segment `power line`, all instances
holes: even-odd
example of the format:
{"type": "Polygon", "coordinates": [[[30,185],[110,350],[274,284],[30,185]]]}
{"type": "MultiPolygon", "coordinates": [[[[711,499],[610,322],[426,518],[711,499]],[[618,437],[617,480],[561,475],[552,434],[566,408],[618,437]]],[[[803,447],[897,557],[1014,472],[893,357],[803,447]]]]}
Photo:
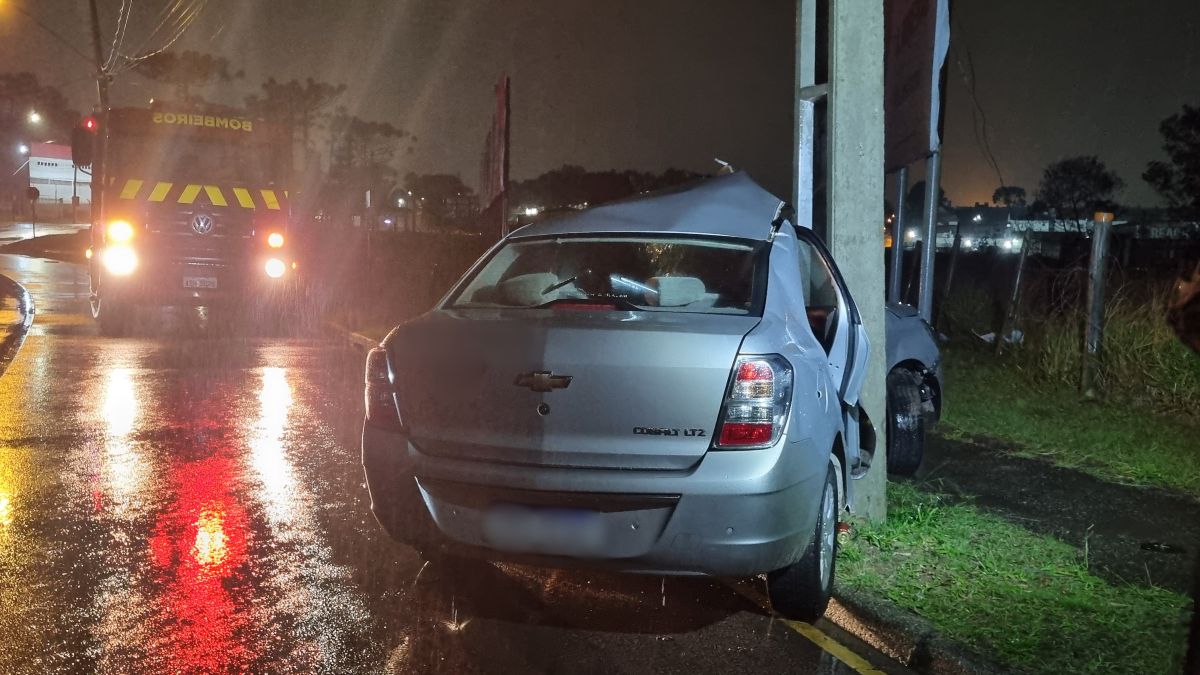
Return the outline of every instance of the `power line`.
{"type": "Polygon", "coordinates": [[[115,64],[117,57],[120,53],[120,49],[124,46],[124,40],[127,30],[130,16],[132,12],[132,0],[122,0],[117,21],[117,28],[114,34],[111,50],[109,56],[102,69],[105,72],[110,72],[115,64]]]}
{"type": "MultiPolygon", "coordinates": [[[[969,45],[964,45],[968,65],[964,68],[957,46],[958,40],[951,40],[951,47],[955,54],[955,62],[973,103],[972,113],[973,131],[977,145],[984,157],[996,174],[1001,187],[1006,185],[1003,175],[991,146],[988,131],[987,117],[977,93],[977,81],[972,54],[969,45]]],[[[965,32],[960,21],[955,21],[958,25],[958,36],[960,40],[965,40],[965,32]]]]}
{"type": "Polygon", "coordinates": [[[152,42],[169,25],[174,24],[169,29],[173,34],[167,39],[163,45],[151,51],[133,55],[119,54],[126,61],[114,68],[114,72],[122,72],[130,69],[138,63],[166,51],[177,42],[196,20],[208,4],[208,0],[191,0],[190,5],[185,5],[184,0],[175,0],[175,2],[160,12],[160,22],[146,37],[135,52],[140,52],[152,42]]]}

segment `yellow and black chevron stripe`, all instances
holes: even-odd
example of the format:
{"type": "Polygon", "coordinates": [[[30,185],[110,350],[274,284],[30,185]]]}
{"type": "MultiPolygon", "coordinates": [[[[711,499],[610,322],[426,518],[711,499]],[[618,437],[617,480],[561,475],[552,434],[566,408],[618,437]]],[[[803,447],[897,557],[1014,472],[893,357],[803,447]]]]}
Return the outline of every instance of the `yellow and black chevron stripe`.
{"type": "MultiPolygon", "coordinates": [[[[142,200],[158,203],[176,203],[186,205],[194,204],[201,195],[213,206],[222,207],[230,206],[231,202],[226,195],[231,195],[233,205],[248,209],[263,208],[267,210],[280,210],[280,192],[270,188],[252,189],[241,187],[224,188],[214,185],[187,183],[177,183],[161,181],[150,182],[139,179],[127,179],[122,187],[119,197],[123,200],[142,200]]],[[[285,200],[288,195],[284,190],[282,194],[285,200]]]]}

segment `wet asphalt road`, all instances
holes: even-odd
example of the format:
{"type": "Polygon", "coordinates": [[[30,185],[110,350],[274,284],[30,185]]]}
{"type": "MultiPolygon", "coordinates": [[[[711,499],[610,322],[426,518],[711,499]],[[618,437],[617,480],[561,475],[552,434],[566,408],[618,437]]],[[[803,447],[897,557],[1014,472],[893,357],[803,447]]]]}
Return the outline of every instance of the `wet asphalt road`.
{"type": "Polygon", "coordinates": [[[134,338],[100,339],[86,312],[87,277],[83,267],[0,254],[0,273],[26,285],[38,306],[34,324],[0,385],[0,673],[84,672],[709,673],[851,672],[844,666],[720,581],[627,576],[482,564],[454,570],[424,565],[414,552],[387,540],[370,517],[357,452],[360,405],[361,356],[313,336],[256,336],[209,328],[194,312],[144,311],[134,338]]]}

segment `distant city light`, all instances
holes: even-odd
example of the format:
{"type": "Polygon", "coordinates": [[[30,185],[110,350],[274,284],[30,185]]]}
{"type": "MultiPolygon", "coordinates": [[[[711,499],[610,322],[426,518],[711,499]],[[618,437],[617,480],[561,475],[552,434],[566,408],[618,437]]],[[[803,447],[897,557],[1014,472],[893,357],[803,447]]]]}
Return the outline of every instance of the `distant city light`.
{"type": "Polygon", "coordinates": [[[383,222],[384,222],[385,225],[393,225],[394,221],[390,218],[385,218],[383,222]]]}
{"type": "Polygon", "coordinates": [[[975,222],[981,222],[982,220],[982,215],[980,214],[975,214],[973,218],[971,219],[975,222]]]}
{"type": "Polygon", "coordinates": [[[905,234],[905,238],[909,240],[915,240],[918,232],[914,229],[908,229],[905,234]]]}
{"type": "Polygon", "coordinates": [[[28,121],[33,124],[39,124],[42,120],[42,116],[36,111],[31,111],[28,116],[28,121]]]}
{"type": "Polygon", "coordinates": [[[397,205],[400,209],[401,208],[405,207],[407,202],[406,201],[403,197],[401,197],[397,199],[397,205]]]}
{"type": "Polygon", "coordinates": [[[969,238],[964,238],[961,243],[964,248],[971,248],[973,245],[973,240],[969,238]]]}
{"type": "Polygon", "coordinates": [[[28,145],[22,143],[18,145],[17,149],[19,154],[26,155],[31,151],[28,145]]]}
{"type": "Polygon", "coordinates": [[[1002,244],[1004,249],[1007,250],[1012,250],[1013,246],[1014,245],[1012,240],[1006,239],[1002,244]]]}
{"type": "Polygon", "coordinates": [[[525,207],[524,214],[529,217],[537,216],[540,212],[540,209],[537,207],[525,207]]]}

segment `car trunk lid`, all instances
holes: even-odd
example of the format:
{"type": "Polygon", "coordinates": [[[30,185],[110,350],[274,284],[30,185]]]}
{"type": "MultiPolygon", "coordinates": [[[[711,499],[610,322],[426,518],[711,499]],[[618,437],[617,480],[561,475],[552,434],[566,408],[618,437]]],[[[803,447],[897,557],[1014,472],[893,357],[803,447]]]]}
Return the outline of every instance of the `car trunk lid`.
{"type": "Polygon", "coordinates": [[[759,317],[670,312],[596,311],[576,308],[562,309],[438,311],[398,329],[389,342],[402,418],[419,450],[434,455],[501,463],[567,467],[680,470],[693,466],[708,450],[734,363],[744,336],[760,321],[759,317]]]}

